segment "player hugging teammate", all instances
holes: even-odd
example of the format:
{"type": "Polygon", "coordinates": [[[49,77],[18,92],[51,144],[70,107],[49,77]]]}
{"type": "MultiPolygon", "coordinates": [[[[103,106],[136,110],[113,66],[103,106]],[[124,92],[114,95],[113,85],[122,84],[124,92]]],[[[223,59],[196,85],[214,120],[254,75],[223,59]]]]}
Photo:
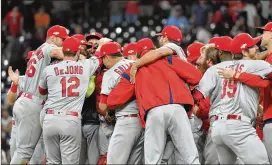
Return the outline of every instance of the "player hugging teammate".
{"type": "Polygon", "coordinates": [[[248,33],[242,33],[232,38],[225,36],[211,38],[208,44],[195,42],[188,46],[186,55],[180,45],[182,41],[182,33],[176,26],[166,26],[158,36],[158,49],[150,38],[144,38],[134,43],[130,43],[123,48],[120,44],[95,32],[85,36],[78,34],[69,37],[64,27],[57,25],[51,27],[47,32],[46,42],[34,51],[29,52],[25,76],[19,76],[18,71],[13,72],[11,66],[8,71],[12,84],[7,96],[8,104],[13,106],[13,122],[11,138],[12,164],[42,164],[45,158],[47,164],[242,164],[267,164],[272,163],[272,30],[272,22],[268,22],[265,26],[260,28],[263,32],[261,37],[252,38],[248,33]],[[267,51],[257,53],[259,41],[267,51]]]}

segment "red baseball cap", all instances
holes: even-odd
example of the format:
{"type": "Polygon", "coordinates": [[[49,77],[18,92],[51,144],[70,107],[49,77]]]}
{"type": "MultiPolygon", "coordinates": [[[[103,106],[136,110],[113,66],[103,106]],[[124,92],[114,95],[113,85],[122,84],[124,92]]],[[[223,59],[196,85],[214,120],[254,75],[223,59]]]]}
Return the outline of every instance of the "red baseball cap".
{"type": "Polygon", "coordinates": [[[272,22],[268,22],[264,27],[258,27],[256,28],[261,29],[265,31],[269,31],[272,32],[272,22]]]}
{"type": "Polygon", "coordinates": [[[152,40],[148,38],[144,38],[140,40],[137,42],[139,48],[139,52],[142,52],[144,50],[148,50],[156,48],[155,47],[152,40]]]}
{"type": "Polygon", "coordinates": [[[131,55],[137,55],[137,54],[139,50],[138,44],[136,43],[130,43],[126,45],[123,50],[123,56],[126,56],[124,57],[131,55]]]}
{"type": "Polygon", "coordinates": [[[115,42],[108,42],[102,45],[100,50],[100,54],[99,58],[109,55],[115,54],[117,53],[121,53],[122,49],[121,45],[119,43],[115,42]]]}
{"type": "Polygon", "coordinates": [[[34,51],[29,51],[27,54],[26,60],[29,60],[32,56],[35,51],[33,50],[34,51]]]}
{"type": "Polygon", "coordinates": [[[180,30],[180,29],[175,26],[168,25],[170,26],[167,26],[163,29],[161,33],[155,34],[155,36],[164,36],[168,37],[168,38],[178,42],[181,42],[182,40],[182,34],[180,30]]]}
{"type": "Polygon", "coordinates": [[[87,37],[85,37],[87,41],[93,38],[98,39],[98,40],[102,38],[103,38],[102,34],[95,32],[93,32],[87,35],[85,36],[87,37]]]}
{"type": "Polygon", "coordinates": [[[63,46],[62,47],[63,52],[76,52],[80,50],[81,48],[81,43],[77,38],[71,37],[66,38],[63,42],[63,46]]]}
{"type": "Polygon", "coordinates": [[[243,50],[254,46],[261,40],[261,36],[254,38],[253,38],[247,33],[241,33],[239,34],[233,38],[233,40],[231,44],[231,52],[234,54],[241,53],[242,51],[243,50]]]}
{"type": "Polygon", "coordinates": [[[84,36],[85,35],[80,34],[76,34],[71,37],[73,37],[77,39],[81,42],[82,45],[86,45],[87,47],[88,48],[93,47],[89,44],[88,44],[84,36]]]}
{"type": "Polygon", "coordinates": [[[187,54],[188,56],[187,61],[191,63],[195,62],[200,56],[201,55],[200,50],[203,46],[204,46],[206,45],[200,42],[195,42],[191,44],[187,47],[187,54]]]}
{"type": "Polygon", "coordinates": [[[231,52],[231,44],[233,39],[231,37],[227,36],[223,36],[219,37],[213,37],[213,38],[209,40],[209,44],[214,44],[215,48],[216,48],[223,51],[231,52]]]}
{"type": "Polygon", "coordinates": [[[68,37],[68,34],[65,27],[58,25],[57,25],[50,27],[47,31],[47,37],[53,36],[53,35],[64,39],[68,37]]]}

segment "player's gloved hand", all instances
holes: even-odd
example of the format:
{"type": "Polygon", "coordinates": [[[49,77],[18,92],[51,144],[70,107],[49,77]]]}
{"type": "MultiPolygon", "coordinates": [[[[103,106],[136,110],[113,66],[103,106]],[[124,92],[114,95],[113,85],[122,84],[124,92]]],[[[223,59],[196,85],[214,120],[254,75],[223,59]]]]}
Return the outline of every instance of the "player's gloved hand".
{"type": "Polygon", "coordinates": [[[106,113],[105,118],[106,122],[109,124],[115,124],[116,120],[115,113],[115,111],[110,111],[106,113]]]}
{"type": "Polygon", "coordinates": [[[9,66],[8,71],[9,76],[14,85],[18,85],[19,79],[19,72],[17,68],[15,72],[14,73],[11,66],[9,66]]]}
{"type": "Polygon", "coordinates": [[[95,88],[95,80],[96,76],[94,75],[92,76],[91,76],[88,86],[86,94],[85,98],[86,97],[87,99],[90,95],[91,97],[91,94],[94,92],[95,88]]]}

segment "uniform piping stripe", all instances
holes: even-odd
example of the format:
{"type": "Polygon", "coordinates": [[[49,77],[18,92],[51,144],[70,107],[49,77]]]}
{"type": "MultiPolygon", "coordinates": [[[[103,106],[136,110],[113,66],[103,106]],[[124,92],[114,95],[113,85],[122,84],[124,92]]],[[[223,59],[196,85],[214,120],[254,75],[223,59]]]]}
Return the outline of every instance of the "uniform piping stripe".
{"type": "Polygon", "coordinates": [[[130,81],[130,77],[127,73],[123,72],[122,75],[122,77],[128,80],[129,81],[130,81]]]}

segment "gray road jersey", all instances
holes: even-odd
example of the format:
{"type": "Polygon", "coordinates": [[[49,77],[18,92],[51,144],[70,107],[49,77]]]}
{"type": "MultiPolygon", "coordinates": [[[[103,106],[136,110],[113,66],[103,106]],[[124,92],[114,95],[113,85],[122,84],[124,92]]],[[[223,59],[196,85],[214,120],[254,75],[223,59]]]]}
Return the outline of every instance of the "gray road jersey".
{"type": "Polygon", "coordinates": [[[185,54],[182,48],[179,46],[173,43],[167,43],[164,45],[162,46],[165,47],[172,49],[174,51],[175,51],[176,54],[182,59],[187,61],[186,55],[185,54]]]}
{"type": "MultiPolygon", "coordinates": [[[[122,73],[127,69],[128,69],[131,64],[135,62],[135,61],[130,60],[122,59],[111,68],[104,73],[103,77],[101,90],[101,94],[108,95],[115,86],[119,83],[121,76],[122,73]]],[[[121,109],[117,109],[116,112],[116,116],[121,116],[129,114],[134,114],[138,113],[137,103],[136,100],[134,100],[130,102],[121,109]]]]}
{"type": "Polygon", "coordinates": [[[99,65],[99,61],[96,57],[92,57],[92,58],[84,60],[76,61],[63,61],[57,64],[48,66],[45,69],[42,75],[39,85],[42,88],[48,90],[48,98],[44,106],[44,110],[48,109],[52,109],[56,111],[73,111],[81,113],[90,78],[95,72],[99,65]]]}
{"type": "Polygon", "coordinates": [[[245,85],[237,81],[221,79],[217,73],[216,68],[231,68],[240,72],[245,72],[255,74],[265,78],[266,75],[272,72],[272,68],[270,64],[264,61],[260,60],[240,60],[238,61],[229,61],[223,62],[211,67],[206,71],[197,88],[205,97],[209,96],[212,104],[210,111],[210,116],[214,114],[220,115],[223,114],[242,114],[252,119],[256,119],[257,108],[259,101],[259,94],[258,90],[245,85]]]}
{"type": "Polygon", "coordinates": [[[51,50],[57,47],[56,45],[52,44],[44,43],[35,51],[33,55],[30,59],[28,63],[26,72],[25,77],[24,93],[25,92],[34,95],[43,99],[47,98],[46,97],[41,95],[40,94],[38,90],[38,86],[40,78],[41,75],[45,67],[49,65],[51,60],[50,54],[51,50]]]}

